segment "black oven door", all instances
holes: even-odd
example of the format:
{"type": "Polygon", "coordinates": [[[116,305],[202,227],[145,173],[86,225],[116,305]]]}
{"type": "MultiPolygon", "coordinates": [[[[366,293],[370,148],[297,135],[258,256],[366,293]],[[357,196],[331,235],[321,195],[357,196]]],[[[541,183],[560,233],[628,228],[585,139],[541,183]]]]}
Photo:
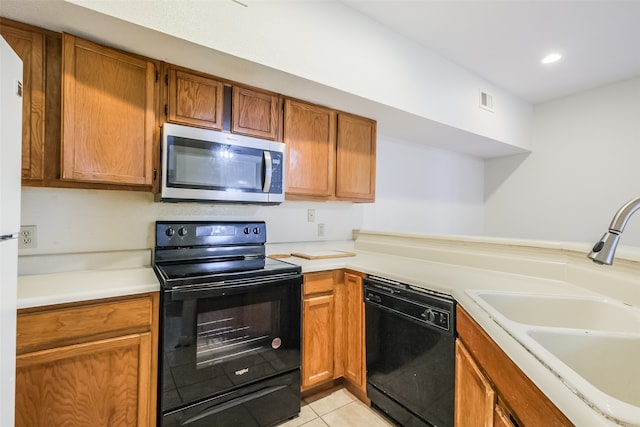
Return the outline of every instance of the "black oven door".
{"type": "Polygon", "coordinates": [[[253,283],[209,288],[202,286],[181,291],[163,291],[163,299],[160,386],[160,413],[166,414],[222,394],[233,393],[242,387],[300,369],[301,303],[301,274],[290,277],[271,281],[263,279],[253,283]]]}

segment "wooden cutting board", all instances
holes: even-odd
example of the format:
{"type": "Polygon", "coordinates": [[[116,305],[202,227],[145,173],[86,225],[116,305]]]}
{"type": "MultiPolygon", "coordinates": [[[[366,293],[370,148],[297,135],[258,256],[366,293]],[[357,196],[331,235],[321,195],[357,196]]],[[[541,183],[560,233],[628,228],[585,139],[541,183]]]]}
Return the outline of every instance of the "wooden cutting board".
{"type": "Polygon", "coordinates": [[[356,255],[355,253],[342,251],[328,250],[322,250],[320,251],[311,251],[304,253],[292,253],[291,255],[293,256],[311,260],[324,259],[335,258],[348,257],[352,257],[356,255]]]}
{"type": "Polygon", "coordinates": [[[270,258],[278,259],[282,259],[291,257],[291,254],[287,253],[283,253],[281,254],[274,254],[266,255],[270,258]]]}

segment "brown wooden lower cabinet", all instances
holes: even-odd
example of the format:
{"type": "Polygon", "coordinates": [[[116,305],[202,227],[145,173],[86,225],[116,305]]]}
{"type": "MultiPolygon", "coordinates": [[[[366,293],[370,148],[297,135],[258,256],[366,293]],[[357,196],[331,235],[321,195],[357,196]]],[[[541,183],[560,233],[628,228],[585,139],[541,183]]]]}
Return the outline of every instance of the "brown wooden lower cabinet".
{"type": "Polygon", "coordinates": [[[302,310],[302,391],[333,379],[334,375],[335,322],[335,283],[333,270],[326,272],[304,274],[302,310]]]}
{"type": "Polygon", "coordinates": [[[513,427],[517,425],[513,421],[509,416],[508,411],[502,406],[498,402],[494,408],[493,425],[495,427],[513,427]]]}
{"type": "Polygon", "coordinates": [[[128,297],[87,302],[82,304],[69,304],[19,310],[17,321],[16,398],[16,426],[155,426],[158,319],[158,292],[128,297]]]}
{"type": "Polygon", "coordinates": [[[344,377],[347,381],[347,388],[360,399],[364,401],[368,401],[366,394],[366,357],[365,334],[365,311],[363,299],[363,274],[354,272],[344,272],[344,281],[345,297],[343,326],[344,334],[344,377]]]}
{"type": "Polygon", "coordinates": [[[480,370],[462,343],[457,339],[456,344],[455,411],[455,426],[480,427],[488,427],[493,426],[493,418],[495,402],[495,393],[491,385],[480,370]]]}
{"type": "Polygon", "coordinates": [[[455,423],[456,427],[529,426],[569,426],[573,425],[562,413],[535,385],[496,344],[488,335],[459,305],[457,311],[457,321],[458,339],[456,343],[456,380],[455,423]]]}
{"type": "Polygon", "coordinates": [[[304,327],[303,340],[302,385],[303,389],[313,386],[332,379],[334,374],[334,294],[305,298],[303,305],[303,321],[304,327]]]}
{"type": "Polygon", "coordinates": [[[366,383],[364,333],[364,305],[362,301],[362,280],[363,274],[344,270],[335,270],[304,274],[302,345],[302,388],[303,392],[329,383],[344,377],[347,388],[361,400],[366,401],[366,383]]]}

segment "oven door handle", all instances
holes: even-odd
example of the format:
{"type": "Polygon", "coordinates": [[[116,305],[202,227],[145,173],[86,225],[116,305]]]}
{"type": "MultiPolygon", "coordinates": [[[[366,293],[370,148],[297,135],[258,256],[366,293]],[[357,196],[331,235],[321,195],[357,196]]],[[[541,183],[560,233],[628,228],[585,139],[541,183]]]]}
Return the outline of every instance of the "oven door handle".
{"type": "Polygon", "coordinates": [[[263,288],[267,286],[276,284],[281,285],[288,281],[298,281],[301,283],[301,274],[282,274],[284,275],[271,276],[263,278],[258,277],[236,282],[228,281],[204,284],[176,286],[165,291],[170,294],[172,300],[184,300],[188,299],[221,296],[249,291],[255,288],[263,288]]]}
{"type": "Polygon", "coordinates": [[[278,386],[273,386],[236,398],[224,403],[210,407],[199,413],[185,420],[180,425],[185,426],[208,417],[239,405],[243,404],[252,400],[257,399],[281,390],[287,387],[287,385],[280,385],[278,386]]]}

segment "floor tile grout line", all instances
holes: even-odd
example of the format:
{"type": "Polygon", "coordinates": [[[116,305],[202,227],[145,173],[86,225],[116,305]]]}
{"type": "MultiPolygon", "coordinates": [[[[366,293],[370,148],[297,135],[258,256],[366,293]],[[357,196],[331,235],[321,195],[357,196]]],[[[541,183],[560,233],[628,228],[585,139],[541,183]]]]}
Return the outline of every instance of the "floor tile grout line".
{"type": "MultiPolygon", "coordinates": [[[[362,405],[366,406],[358,399],[350,393],[346,389],[342,388],[334,391],[316,400],[309,402],[305,399],[304,400],[305,406],[308,406],[312,413],[315,417],[300,425],[300,427],[313,423],[318,423],[318,419],[321,421],[323,426],[331,427],[330,422],[325,417],[331,418],[330,415],[337,411],[341,410],[352,404],[356,406],[362,405]],[[342,391],[349,401],[340,405],[321,415],[310,405],[312,404],[329,398],[336,393],[342,391]]],[[[370,407],[367,408],[377,420],[379,419],[385,422],[385,424],[389,425],[386,419],[370,407]]]]}
{"type": "MultiPolygon", "coordinates": [[[[328,415],[351,404],[355,402],[353,401],[351,401],[343,405],[336,407],[330,411],[320,416],[320,418],[324,418],[323,417],[328,415]]],[[[324,419],[323,420],[324,422],[324,419]]]]}
{"type": "Polygon", "coordinates": [[[321,418],[322,418],[327,415],[332,413],[342,408],[355,402],[353,400],[340,406],[338,406],[327,412],[321,415],[318,416],[321,418]]]}

